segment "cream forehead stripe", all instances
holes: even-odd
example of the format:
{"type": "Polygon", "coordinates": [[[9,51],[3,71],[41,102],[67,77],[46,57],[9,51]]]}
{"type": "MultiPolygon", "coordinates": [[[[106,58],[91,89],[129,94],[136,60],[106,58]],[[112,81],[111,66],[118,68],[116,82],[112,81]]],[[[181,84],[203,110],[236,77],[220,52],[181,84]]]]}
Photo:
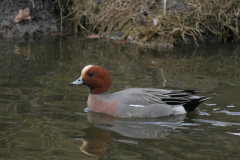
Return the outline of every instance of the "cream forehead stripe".
{"type": "Polygon", "coordinates": [[[86,72],[86,71],[92,67],[94,66],[92,65],[88,65],[86,66],[82,69],[81,76],[79,77],[83,77],[83,76],[86,72]]]}

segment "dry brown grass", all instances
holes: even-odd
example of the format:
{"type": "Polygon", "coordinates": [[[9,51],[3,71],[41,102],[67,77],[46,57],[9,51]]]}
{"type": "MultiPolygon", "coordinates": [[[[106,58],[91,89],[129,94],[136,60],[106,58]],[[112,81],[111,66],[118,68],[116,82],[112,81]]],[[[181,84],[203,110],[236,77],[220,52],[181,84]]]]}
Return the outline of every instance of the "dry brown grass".
{"type": "Polygon", "coordinates": [[[132,37],[135,43],[145,46],[162,46],[168,43],[168,46],[172,46],[176,41],[183,40],[187,43],[193,41],[197,46],[200,41],[204,41],[211,35],[215,35],[226,42],[229,37],[231,37],[233,41],[239,41],[240,37],[239,32],[239,26],[240,0],[189,0],[184,9],[179,10],[172,8],[167,10],[166,16],[163,13],[163,5],[157,2],[151,3],[147,0],[134,0],[130,1],[124,0],[105,0],[103,4],[97,5],[96,0],[83,1],[75,0],[58,0],[60,3],[60,9],[65,16],[61,18],[71,17],[73,25],[75,30],[80,27],[84,31],[97,34],[108,33],[111,35],[115,35],[119,30],[123,35],[123,39],[127,39],[128,36],[132,37]],[[154,25],[154,20],[157,21],[157,25],[154,25]]]}

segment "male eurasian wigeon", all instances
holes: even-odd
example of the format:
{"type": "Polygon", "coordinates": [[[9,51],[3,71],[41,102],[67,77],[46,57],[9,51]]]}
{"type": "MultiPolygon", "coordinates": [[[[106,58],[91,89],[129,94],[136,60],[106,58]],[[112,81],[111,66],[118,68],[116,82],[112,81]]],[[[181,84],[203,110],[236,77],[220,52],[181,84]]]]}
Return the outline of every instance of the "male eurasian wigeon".
{"type": "Polygon", "coordinates": [[[73,82],[69,84],[70,86],[82,84],[87,86],[90,88],[90,92],[87,103],[89,109],[93,111],[105,113],[115,116],[122,117],[154,117],[167,116],[172,115],[185,114],[192,111],[202,102],[214,96],[214,94],[209,95],[205,96],[196,96],[192,95],[202,91],[188,90],[170,90],[164,89],[142,88],[131,88],[121,91],[113,93],[109,93],[109,89],[111,85],[111,79],[109,75],[106,70],[99,66],[93,65],[88,65],[83,68],[80,78],[73,82]]]}

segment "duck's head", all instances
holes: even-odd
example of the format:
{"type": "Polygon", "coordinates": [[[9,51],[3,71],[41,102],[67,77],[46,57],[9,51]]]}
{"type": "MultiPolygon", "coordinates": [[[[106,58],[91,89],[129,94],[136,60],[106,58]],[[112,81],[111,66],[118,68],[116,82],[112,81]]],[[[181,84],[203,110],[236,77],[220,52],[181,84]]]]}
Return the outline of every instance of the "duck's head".
{"type": "Polygon", "coordinates": [[[93,65],[87,65],[89,66],[85,66],[82,70],[80,78],[79,78],[75,81],[69,84],[69,86],[77,85],[82,84],[83,84],[89,87],[90,89],[90,93],[93,94],[100,94],[105,92],[108,91],[111,85],[111,79],[109,75],[106,70],[105,71],[102,67],[93,65]]]}

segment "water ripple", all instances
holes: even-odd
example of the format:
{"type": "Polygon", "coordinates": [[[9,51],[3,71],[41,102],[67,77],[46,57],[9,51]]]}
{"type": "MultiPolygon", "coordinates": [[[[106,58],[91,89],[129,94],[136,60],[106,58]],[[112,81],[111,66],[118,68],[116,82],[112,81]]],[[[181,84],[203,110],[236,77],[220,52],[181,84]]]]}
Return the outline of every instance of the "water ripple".
{"type": "Polygon", "coordinates": [[[230,126],[235,125],[240,126],[240,123],[236,123],[226,122],[216,121],[212,120],[198,119],[193,119],[193,120],[198,122],[209,123],[215,126],[230,126]]]}
{"type": "Polygon", "coordinates": [[[237,133],[225,132],[229,134],[236,135],[240,136],[240,133],[237,133]]]}
{"type": "Polygon", "coordinates": [[[224,110],[219,112],[222,113],[226,113],[228,115],[235,115],[240,116],[240,112],[232,112],[224,110]]]}

